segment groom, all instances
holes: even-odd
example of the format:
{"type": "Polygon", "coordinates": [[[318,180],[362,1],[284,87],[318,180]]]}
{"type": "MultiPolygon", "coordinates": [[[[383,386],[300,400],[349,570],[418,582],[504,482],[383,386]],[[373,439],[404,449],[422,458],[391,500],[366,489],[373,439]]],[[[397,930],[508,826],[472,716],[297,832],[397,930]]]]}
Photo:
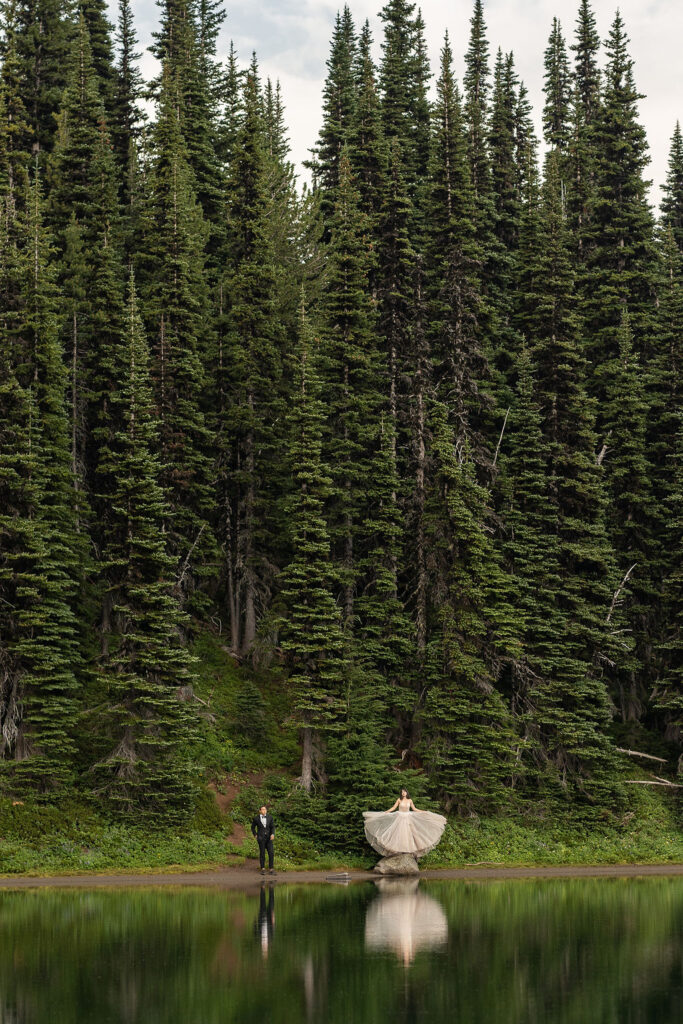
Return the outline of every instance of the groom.
{"type": "Polygon", "coordinates": [[[259,813],[253,818],[251,826],[252,834],[257,840],[259,848],[259,856],[261,873],[265,873],[265,856],[268,851],[269,867],[270,874],[275,874],[273,865],[274,857],[274,849],[273,844],[275,827],[272,815],[268,812],[267,808],[264,804],[260,809],[259,813]]]}

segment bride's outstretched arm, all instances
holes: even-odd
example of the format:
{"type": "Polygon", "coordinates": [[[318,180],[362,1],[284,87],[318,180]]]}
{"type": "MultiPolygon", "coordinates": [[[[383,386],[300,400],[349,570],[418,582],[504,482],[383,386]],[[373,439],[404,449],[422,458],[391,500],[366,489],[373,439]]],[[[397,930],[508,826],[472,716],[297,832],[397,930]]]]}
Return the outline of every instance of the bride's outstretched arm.
{"type": "Polygon", "coordinates": [[[411,810],[422,814],[422,810],[417,808],[416,807],[411,798],[410,803],[411,810]]]}
{"type": "Polygon", "coordinates": [[[390,813],[394,811],[398,806],[399,802],[398,798],[394,804],[390,807],[386,813],[390,813]]]}

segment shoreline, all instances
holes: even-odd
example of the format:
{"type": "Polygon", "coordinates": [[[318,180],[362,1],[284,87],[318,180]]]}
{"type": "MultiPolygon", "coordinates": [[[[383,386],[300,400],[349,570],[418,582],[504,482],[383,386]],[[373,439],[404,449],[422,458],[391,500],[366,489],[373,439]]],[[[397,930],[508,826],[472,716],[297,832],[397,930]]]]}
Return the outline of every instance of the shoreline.
{"type": "MultiPolygon", "coordinates": [[[[68,888],[191,887],[239,890],[257,890],[264,884],[347,884],[353,882],[377,881],[381,876],[369,870],[353,869],[348,872],[348,881],[339,879],[339,870],[284,870],[273,875],[262,875],[254,867],[230,866],[222,869],[143,874],[95,874],[39,876],[0,876],[0,889],[7,890],[45,888],[68,888]]],[[[627,878],[662,876],[683,876],[683,863],[666,864],[576,865],[525,867],[476,867],[429,869],[420,872],[419,878],[430,881],[478,881],[516,879],[594,878],[600,877],[627,878]]]]}

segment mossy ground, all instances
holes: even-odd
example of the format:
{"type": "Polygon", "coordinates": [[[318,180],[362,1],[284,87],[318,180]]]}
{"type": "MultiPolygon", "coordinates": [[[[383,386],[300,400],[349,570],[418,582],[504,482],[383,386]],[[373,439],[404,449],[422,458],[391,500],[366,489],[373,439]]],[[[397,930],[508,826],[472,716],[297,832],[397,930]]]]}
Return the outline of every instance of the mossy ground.
{"type": "MultiPolygon", "coordinates": [[[[198,675],[196,690],[201,724],[193,755],[205,768],[194,815],[186,824],[163,828],[133,821],[113,820],[86,793],[74,793],[52,804],[25,799],[17,803],[17,794],[0,796],[0,875],[188,870],[239,864],[257,853],[247,826],[255,810],[264,800],[275,807],[283,803],[295,784],[300,752],[283,682],[277,671],[248,672],[238,666],[218,638],[203,633],[195,645],[198,675]]],[[[536,816],[451,819],[439,847],[420,863],[425,867],[460,867],[470,865],[567,865],[683,862],[683,838],[680,792],[633,786],[629,811],[592,820],[536,808],[536,816]]],[[[371,866],[377,858],[370,850],[351,855],[323,849],[290,828],[284,814],[278,820],[277,853],[279,868],[335,869],[371,866]]]]}

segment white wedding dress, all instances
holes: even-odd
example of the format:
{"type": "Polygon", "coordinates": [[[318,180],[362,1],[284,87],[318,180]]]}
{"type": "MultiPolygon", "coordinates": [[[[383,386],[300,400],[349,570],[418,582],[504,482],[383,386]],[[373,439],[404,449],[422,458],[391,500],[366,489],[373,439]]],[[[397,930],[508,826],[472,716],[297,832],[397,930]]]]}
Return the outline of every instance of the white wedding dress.
{"type": "Polygon", "coordinates": [[[447,820],[443,815],[427,811],[404,811],[400,809],[394,812],[370,811],[363,812],[365,832],[366,837],[371,846],[383,856],[394,856],[400,854],[410,854],[418,858],[435,848],[442,836],[447,820]]]}

